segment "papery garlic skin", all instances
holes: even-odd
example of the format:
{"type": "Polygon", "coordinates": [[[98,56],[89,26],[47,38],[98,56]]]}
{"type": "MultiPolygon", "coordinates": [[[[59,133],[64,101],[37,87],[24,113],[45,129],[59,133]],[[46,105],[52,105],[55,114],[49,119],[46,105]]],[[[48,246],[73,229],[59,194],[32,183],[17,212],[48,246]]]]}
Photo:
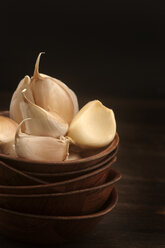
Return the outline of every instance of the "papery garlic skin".
{"type": "Polygon", "coordinates": [[[15,135],[18,124],[16,122],[9,118],[8,117],[0,116],[0,152],[4,154],[9,155],[13,157],[16,157],[15,149],[15,145],[14,143],[15,139],[15,135]]]}
{"type": "MultiPolygon", "coordinates": [[[[78,100],[76,95],[74,91],[72,90],[65,84],[61,81],[55,78],[53,78],[56,82],[57,83],[67,91],[72,99],[74,109],[73,107],[73,117],[78,113],[79,109],[78,100]]],[[[42,75],[44,75],[43,73],[42,75]]]]}
{"type": "Polygon", "coordinates": [[[10,104],[10,111],[9,109],[10,118],[19,123],[23,120],[23,117],[20,108],[20,103],[24,102],[23,101],[22,93],[22,90],[26,89],[27,95],[31,102],[34,102],[33,96],[30,87],[30,82],[31,80],[29,76],[27,74],[20,82],[12,97],[10,104]]]}
{"type": "Polygon", "coordinates": [[[58,139],[51,137],[38,136],[30,135],[23,133],[22,133],[20,129],[22,124],[26,121],[31,121],[31,119],[29,120],[26,119],[21,122],[18,127],[16,132],[15,141],[15,149],[18,156],[19,157],[26,159],[37,161],[53,162],[57,162],[64,161],[68,155],[69,144],[69,140],[63,137],[63,138],[58,139]]]}
{"type": "Polygon", "coordinates": [[[107,145],[114,139],[116,132],[116,123],[114,113],[112,110],[104,106],[100,101],[96,100],[95,100],[86,104],[78,113],[71,122],[68,133],[68,137],[70,137],[75,145],[76,145],[83,148],[99,148],[103,147],[107,145]]]}
{"type": "Polygon", "coordinates": [[[22,115],[24,119],[29,118],[31,118],[31,121],[24,122],[25,126],[25,133],[30,134],[41,136],[48,136],[57,138],[66,134],[68,130],[68,123],[63,120],[57,113],[53,112],[49,112],[38,106],[29,100],[27,94],[26,96],[27,91],[23,89],[22,93],[24,101],[20,103],[20,107],[22,115]]]}
{"type": "Polygon", "coordinates": [[[39,73],[38,68],[39,70],[39,65],[40,57],[42,53],[40,53],[37,59],[36,63],[33,77],[31,79],[31,88],[33,95],[35,103],[39,106],[43,108],[48,111],[55,112],[62,118],[67,122],[70,123],[73,118],[77,112],[78,110],[78,103],[77,98],[74,92],[72,91],[63,83],[61,81],[47,75],[39,73]]]}

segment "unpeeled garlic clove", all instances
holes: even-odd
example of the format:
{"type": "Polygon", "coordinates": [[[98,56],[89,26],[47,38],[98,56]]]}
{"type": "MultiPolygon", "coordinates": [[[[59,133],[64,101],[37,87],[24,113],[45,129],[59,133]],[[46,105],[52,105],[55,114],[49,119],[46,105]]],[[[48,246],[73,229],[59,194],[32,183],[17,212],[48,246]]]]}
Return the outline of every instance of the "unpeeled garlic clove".
{"type": "Polygon", "coordinates": [[[24,119],[29,118],[27,117],[31,118],[31,121],[29,121],[25,122],[25,133],[30,134],[41,136],[48,136],[57,138],[58,137],[63,136],[67,133],[68,129],[68,123],[63,120],[57,113],[53,112],[49,112],[38,106],[29,100],[27,94],[26,96],[27,90],[23,90],[22,93],[24,101],[23,103],[23,100],[20,104],[20,107],[23,118],[24,119]]]}
{"type": "Polygon", "coordinates": [[[112,110],[106,107],[99,101],[97,99],[86,104],[78,113],[74,118],[71,123],[69,128],[68,135],[76,145],[81,147],[84,148],[98,148],[103,147],[107,145],[114,139],[116,131],[116,123],[114,114],[112,110]]]}
{"type": "Polygon", "coordinates": [[[14,141],[15,137],[16,129],[18,125],[16,122],[9,118],[8,117],[0,116],[0,152],[4,154],[9,155],[13,157],[15,157],[16,156],[15,149],[14,141]]]}
{"type": "Polygon", "coordinates": [[[29,97],[30,101],[34,102],[33,96],[30,87],[30,81],[31,81],[30,77],[26,75],[20,82],[12,97],[10,104],[10,109],[9,114],[10,112],[10,117],[18,123],[20,123],[23,119],[23,117],[20,108],[20,103],[23,102],[23,98],[21,93],[23,89],[26,89],[27,91],[28,99],[29,97]]]}
{"type": "Polygon", "coordinates": [[[17,128],[15,139],[15,146],[16,152],[18,156],[19,157],[31,160],[40,161],[51,162],[55,162],[64,161],[68,155],[69,144],[69,140],[63,137],[60,137],[60,139],[58,139],[51,137],[29,135],[21,132],[21,125],[26,121],[32,121],[30,120],[26,119],[21,122],[17,128]]]}
{"type": "Polygon", "coordinates": [[[63,83],[61,81],[47,75],[39,73],[39,67],[40,57],[42,53],[40,53],[37,59],[35,66],[34,74],[32,78],[31,79],[31,89],[33,94],[34,100],[37,105],[50,112],[55,112],[63,119],[67,122],[70,123],[73,118],[78,111],[78,103],[77,98],[74,92],[72,91],[63,83]]]}

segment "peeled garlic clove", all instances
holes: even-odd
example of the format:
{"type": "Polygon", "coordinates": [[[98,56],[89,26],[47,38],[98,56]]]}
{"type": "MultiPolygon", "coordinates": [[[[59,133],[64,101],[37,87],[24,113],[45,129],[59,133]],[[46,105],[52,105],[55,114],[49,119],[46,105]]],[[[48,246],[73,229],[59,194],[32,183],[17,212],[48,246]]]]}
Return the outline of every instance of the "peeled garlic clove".
{"type": "Polygon", "coordinates": [[[15,149],[14,141],[15,137],[16,129],[18,125],[16,122],[9,118],[8,117],[0,116],[0,151],[1,153],[15,157],[16,156],[15,149]]]}
{"type": "Polygon", "coordinates": [[[23,89],[26,89],[27,91],[28,99],[29,97],[30,101],[34,102],[34,101],[30,87],[30,82],[31,80],[29,76],[25,76],[20,82],[12,97],[10,105],[10,109],[9,114],[10,112],[10,117],[18,123],[20,123],[23,119],[23,117],[20,110],[20,102],[24,101],[23,100],[22,95],[22,93],[21,93],[23,89]]]}
{"type": "Polygon", "coordinates": [[[22,91],[23,98],[24,100],[25,101],[20,103],[20,107],[23,118],[24,119],[25,119],[29,117],[33,120],[25,122],[25,131],[27,134],[31,134],[41,136],[48,136],[57,138],[58,137],[63,136],[67,133],[68,129],[68,123],[63,120],[57,113],[53,112],[49,112],[38,106],[29,100],[27,94],[26,96],[27,91],[26,89],[22,91]]]}
{"type": "Polygon", "coordinates": [[[40,53],[37,59],[36,63],[33,77],[31,79],[31,88],[33,95],[35,103],[46,110],[51,112],[55,112],[63,119],[67,122],[70,123],[76,113],[77,113],[78,109],[78,105],[77,98],[73,91],[72,91],[65,85],[60,81],[47,75],[41,74],[38,70],[41,53],[40,53]]]}
{"type": "Polygon", "coordinates": [[[112,110],[104,106],[100,101],[96,100],[95,100],[86,104],[78,113],[74,118],[71,123],[69,128],[68,135],[73,141],[76,145],[81,147],[84,148],[96,148],[103,147],[107,145],[114,139],[116,131],[116,123],[114,114],[112,110]]]}
{"type": "Polygon", "coordinates": [[[31,121],[31,118],[30,120],[26,119],[21,122],[18,127],[16,132],[15,141],[15,146],[16,152],[18,156],[19,157],[31,160],[40,161],[51,162],[55,162],[64,161],[68,155],[69,144],[69,140],[63,137],[59,139],[58,139],[51,137],[38,136],[30,135],[23,133],[20,131],[21,126],[26,120],[31,121]]]}

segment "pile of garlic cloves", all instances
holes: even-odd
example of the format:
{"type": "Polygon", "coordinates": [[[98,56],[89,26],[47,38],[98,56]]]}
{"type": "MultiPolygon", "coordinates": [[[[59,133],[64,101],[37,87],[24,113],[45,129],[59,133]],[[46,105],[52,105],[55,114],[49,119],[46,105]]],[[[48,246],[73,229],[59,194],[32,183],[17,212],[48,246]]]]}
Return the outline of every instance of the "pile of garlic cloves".
{"type": "Polygon", "coordinates": [[[80,149],[97,149],[106,146],[113,140],[116,133],[116,123],[113,111],[103,106],[101,102],[97,100],[92,101],[88,103],[79,111],[78,102],[77,97],[74,92],[63,83],[61,81],[47,75],[39,73],[39,66],[40,58],[42,53],[40,53],[37,59],[35,66],[33,77],[26,76],[21,80],[11,99],[9,114],[10,118],[0,116],[0,152],[13,157],[19,157],[39,161],[44,161],[57,162],[69,159],[76,159],[80,158],[78,153],[72,154],[69,150],[70,144],[72,144],[80,149]]]}

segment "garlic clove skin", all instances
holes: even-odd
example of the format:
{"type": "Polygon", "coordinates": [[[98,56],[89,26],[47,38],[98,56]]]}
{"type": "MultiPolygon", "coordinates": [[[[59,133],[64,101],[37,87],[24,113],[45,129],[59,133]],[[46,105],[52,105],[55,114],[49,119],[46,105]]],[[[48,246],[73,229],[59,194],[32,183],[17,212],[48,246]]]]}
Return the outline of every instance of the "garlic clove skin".
{"type": "Polygon", "coordinates": [[[2,143],[0,141],[0,153],[7,155],[11,157],[16,158],[17,156],[15,149],[15,145],[14,140],[9,139],[7,140],[2,143]]]}
{"type": "Polygon", "coordinates": [[[30,84],[35,103],[39,106],[46,110],[51,112],[55,112],[63,119],[69,124],[77,112],[78,110],[78,103],[77,98],[74,92],[69,89],[65,84],[58,80],[47,75],[39,73],[39,66],[40,58],[42,53],[40,53],[37,59],[35,66],[34,74],[32,78],[31,79],[31,84],[30,84]]]}
{"type": "MultiPolygon", "coordinates": [[[[58,84],[66,90],[70,95],[70,96],[72,99],[73,104],[74,108],[74,113],[73,117],[78,113],[79,109],[78,100],[76,95],[74,91],[72,90],[65,84],[61,81],[55,78],[53,78],[56,83],[58,84]]],[[[45,74],[40,74],[43,75],[45,74]]]]}
{"type": "Polygon", "coordinates": [[[67,133],[68,129],[68,123],[63,120],[57,113],[53,112],[49,112],[38,106],[29,100],[27,94],[26,96],[27,91],[25,88],[22,92],[24,102],[20,102],[20,107],[23,118],[24,119],[29,118],[27,117],[31,118],[31,121],[29,121],[25,122],[25,133],[30,134],[41,136],[48,136],[56,138],[62,136],[63,136],[67,133]]]}
{"type": "Polygon", "coordinates": [[[21,132],[21,126],[26,120],[31,121],[31,119],[26,119],[21,122],[17,128],[16,134],[15,137],[15,149],[18,156],[19,157],[26,159],[37,161],[52,162],[58,162],[63,161],[67,158],[68,154],[69,144],[69,140],[63,137],[61,137],[58,139],[51,137],[29,135],[21,132]]]}
{"type": "Polygon", "coordinates": [[[31,80],[29,76],[27,74],[20,82],[18,86],[13,95],[11,100],[9,114],[10,112],[10,118],[19,123],[23,120],[23,117],[20,110],[20,102],[24,101],[23,100],[22,93],[21,93],[23,89],[26,89],[27,91],[28,99],[29,97],[30,101],[34,102],[33,96],[30,87],[30,82],[31,80]]]}
{"type": "Polygon", "coordinates": [[[0,116],[0,152],[7,155],[14,157],[16,157],[14,141],[15,139],[15,135],[18,124],[16,122],[9,118],[8,117],[0,116]]]}
{"type": "Polygon", "coordinates": [[[83,148],[99,148],[103,147],[107,145],[114,139],[116,131],[116,123],[114,114],[112,110],[104,106],[100,101],[96,100],[95,100],[86,104],[78,113],[71,122],[68,133],[68,137],[70,137],[74,143],[76,145],[83,148]]]}

